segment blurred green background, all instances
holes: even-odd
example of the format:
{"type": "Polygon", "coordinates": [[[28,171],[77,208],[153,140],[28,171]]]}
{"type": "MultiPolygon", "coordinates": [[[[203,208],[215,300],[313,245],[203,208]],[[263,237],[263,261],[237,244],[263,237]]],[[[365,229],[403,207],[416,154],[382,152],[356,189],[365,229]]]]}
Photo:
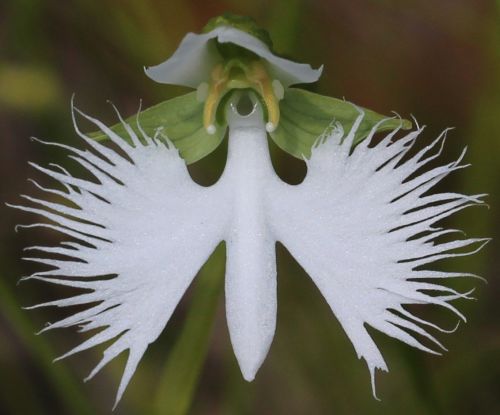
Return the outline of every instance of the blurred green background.
{"type": "MultiPolygon", "coordinates": [[[[26,163],[67,162],[63,154],[29,141],[30,136],[77,144],[71,122],[69,104],[73,92],[79,107],[111,124],[116,120],[106,100],[111,99],[126,116],[135,113],[142,97],[145,107],[186,91],[153,83],[144,75],[142,67],[157,64],[170,55],[187,31],[199,31],[210,18],[225,11],[252,16],[269,30],[279,52],[317,67],[324,63],[324,74],[313,90],[326,95],[338,96],[388,115],[393,109],[405,117],[413,116],[428,127],[420,143],[426,144],[445,128],[453,125],[442,160],[451,161],[468,145],[466,160],[474,166],[448,178],[440,187],[467,193],[489,193],[490,210],[475,208],[457,215],[446,224],[463,229],[471,236],[498,236],[500,183],[500,2],[489,0],[392,1],[388,0],[228,0],[224,1],[138,0],[4,0],[0,1],[0,261],[0,414],[109,414],[124,362],[122,355],[87,385],[81,381],[100,358],[102,347],[52,365],[51,361],[84,338],[73,330],[54,331],[40,337],[33,334],[46,323],[64,315],[70,310],[21,311],[20,307],[73,292],[35,282],[16,285],[17,279],[35,269],[19,260],[23,247],[37,243],[56,244],[59,236],[43,230],[14,233],[14,224],[31,222],[33,218],[5,207],[3,201],[18,202],[20,193],[34,193],[26,178],[40,178],[26,163]]],[[[191,300],[223,275],[222,249],[203,270],[201,278],[189,291],[162,336],[150,347],[115,413],[128,414],[500,414],[499,247],[498,237],[474,257],[456,259],[445,265],[451,269],[463,269],[483,275],[490,282],[455,281],[453,287],[466,288],[476,285],[476,301],[458,304],[470,320],[452,335],[440,336],[450,351],[443,357],[429,356],[374,332],[391,372],[378,375],[379,403],[372,398],[368,372],[364,362],[357,360],[354,350],[316,288],[282,246],[278,248],[279,313],[276,336],[269,355],[253,384],[243,381],[229,343],[222,299],[214,294],[193,304],[191,300]],[[210,335],[211,300],[218,297],[215,322],[210,335]]],[[[197,181],[212,184],[224,168],[225,146],[190,168],[197,181]]],[[[288,182],[299,182],[305,173],[304,165],[271,147],[277,172],[288,182]]],[[[455,318],[443,310],[425,309],[421,314],[451,328],[455,318]]]]}

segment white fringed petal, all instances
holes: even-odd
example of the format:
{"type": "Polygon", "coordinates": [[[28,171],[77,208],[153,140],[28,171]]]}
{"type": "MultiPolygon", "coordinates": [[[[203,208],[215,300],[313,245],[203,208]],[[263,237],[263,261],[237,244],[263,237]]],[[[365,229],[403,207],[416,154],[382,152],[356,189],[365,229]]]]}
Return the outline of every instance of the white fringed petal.
{"type": "Polygon", "coordinates": [[[312,69],[310,65],[297,63],[274,55],[264,43],[250,34],[232,27],[222,26],[204,34],[188,33],[181,42],[178,48],[170,58],[161,64],[145,69],[145,73],[156,82],[197,88],[200,84],[210,80],[210,73],[215,64],[222,60],[212,40],[216,38],[219,43],[232,43],[251,51],[267,61],[272,78],[280,81],[282,85],[286,87],[295,84],[316,82],[321,75],[322,67],[316,70],[312,69]]]}
{"type": "Polygon", "coordinates": [[[303,183],[295,187],[280,183],[272,190],[270,220],[276,239],[282,242],[315,282],[352,342],[359,357],[366,360],[372,379],[373,393],[375,397],[374,373],[376,368],[387,371],[386,363],[366,329],[367,325],[421,350],[438,354],[434,349],[423,344],[417,337],[424,338],[439,349],[445,349],[422,325],[445,331],[434,325],[413,315],[403,307],[409,304],[433,304],[446,307],[465,320],[449,301],[469,297],[441,284],[430,284],[425,280],[471,276],[466,274],[425,270],[421,268],[437,260],[474,253],[486,243],[486,239],[466,239],[444,243],[434,241],[439,236],[456,231],[438,228],[435,223],[466,207],[481,204],[481,195],[469,196],[453,193],[428,194],[429,190],[448,174],[463,167],[460,163],[463,155],[455,162],[426,171],[419,169],[439,155],[446,133],[411,158],[408,153],[422,129],[413,132],[393,142],[394,131],[376,146],[371,142],[376,126],[367,139],[351,151],[354,132],[362,120],[362,113],[346,138],[338,126],[330,136],[321,138],[307,163],[308,173],[303,183]],[[464,252],[459,248],[476,247],[464,252]]]}
{"type": "Polygon", "coordinates": [[[68,356],[113,339],[114,343],[106,349],[103,359],[88,377],[93,376],[108,362],[122,352],[129,349],[129,356],[115,402],[120,400],[122,394],[147,346],[156,339],[168,321],[180,299],[199,269],[222,239],[228,214],[227,205],[217,186],[209,188],[201,187],[191,180],[185,164],[174,147],[146,136],[138,137],[129,129],[132,144],[127,143],[98,121],[90,118],[119,147],[123,155],[79,134],[93,151],[84,150],[53,143],[70,151],[72,157],[94,176],[93,180],[76,178],[60,168],[35,167],[64,186],[65,192],[36,185],[48,195],[56,195],[64,199],[61,204],[25,196],[32,206],[15,206],[45,218],[51,223],[30,225],[48,227],[71,237],[74,241],[61,243],[60,247],[33,247],[27,250],[33,255],[26,259],[50,266],[52,270],[36,273],[29,278],[85,289],[89,292],[68,298],[49,302],[38,306],[66,306],[96,303],[85,310],[49,325],[43,331],[63,327],[79,326],[84,331],[102,329],[98,333],[63,356],[68,356]]]}

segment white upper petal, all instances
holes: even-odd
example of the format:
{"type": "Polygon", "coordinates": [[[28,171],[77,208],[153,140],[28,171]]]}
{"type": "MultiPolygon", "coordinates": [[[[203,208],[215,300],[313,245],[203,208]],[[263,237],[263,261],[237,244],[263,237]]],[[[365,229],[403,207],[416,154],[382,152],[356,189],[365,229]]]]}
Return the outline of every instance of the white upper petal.
{"type": "Polygon", "coordinates": [[[196,88],[202,83],[209,80],[211,70],[216,63],[222,60],[212,39],[216,39],[221,43],[233,43],[251,51],[266,60],[272,77],[279,80],[285,87],[300,83],[311,83],[318,80],[322,71],[322,67],[318,69],[312,69],[310,65],[297,63],[274,55],[263,42],[247,33],[235,28],[223,26],[215,29],[205,34],[188,33],[181,42],[178,48],[170,58],[161,64],[145,69],[146,74],[157,82],[169,84],[180,85],[196,88]]]}

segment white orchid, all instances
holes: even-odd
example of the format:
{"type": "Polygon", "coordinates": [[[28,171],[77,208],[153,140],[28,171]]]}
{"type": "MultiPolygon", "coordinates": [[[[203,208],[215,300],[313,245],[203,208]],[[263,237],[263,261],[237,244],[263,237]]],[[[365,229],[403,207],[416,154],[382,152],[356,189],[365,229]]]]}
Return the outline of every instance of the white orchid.
{"type": "MultiPolygon", "coordinates": [[[[428,193],[447,174],[465,167],[458,161],[425,170],[426,165],[440,155],[446,132],[421,151],[411,152],[422,127],[396,140],[402,121],[374,117],[373,113],[339,101],[341,111],[352,111],[315,140],[305,157],[308,175],[300,185],[287,185],[276,176],[269,157],[266,132],[281,125],[279,118],[269,121],[279,102],[277,88],[253,88],[250,77],[237,70],[238,83],[223,86],[230,97],[222,109],[221,93],[208,103],[215,86],[210,84],[198,118],[209,131],[217,111],[223,111],[223,122],[229,125],[229,146],[227,163],[221,179],[212,187],[203,187],[192,181],[175,142],[152,133],[154,124],[146,113],[147,126],[142,128],[142,114],[135,123],[124,121],[117,127],[111,128],[74,109],[97,126],[120,150],[113,150],[74,128],[89,149],[82,150],[59,143],[47,143],[63,148],[96,179],[76,178],[61,167],[33,166],[64,186],[65,191],[34,184],[48,196],[61,197],[65,202],[57,203],[25,195],[31,206],[14,206],[50,220],[28,226],[53,229],[72,239],[56,247],[32,246],[29,251],[42,253],[26,259],[52,267],[26,278],[90,290],[83,294],[38,305],[34,307],[92,304],[89,308],[47,326],[43,331],[63,327],[80,326],[82,331],[104,329],[61,357],[65,357],[116,338],[90,376],[94,376],[104,365],[126,349],[130,352],[115,402],[119,401],[147,346],[158,337],[197,272],[220,242],[225,240],[227,257],[225,290],[227,319],[231,341],[245,380],[253,380],[271,345],[276,326],[276,241],[284,245],[314,281],[353,344],[359,358],[366,359],[375,396],[374,369],[387,370],[386,363],[366,329],[367,325],[424,351],[439,354],[416,338],[422,336],[440,349],[445,349],[427,329],[445,330],[412,314],[405,306],[411,304],[435,304],[446,308],[465,319],[450,301],[469,296],[439,283],[445,279],[473,275],[465,273],[436,271],[426,268],[431,262],[478,251],[486,239],[461,239],[442,242],[442,237],[457,231],[436,226],[439,221],[469,206],[482,204],[482,195],[467,196],[455,193],[428,193]],[[245,98],[251,102],[251,111],[243,116],[238,106],[245,98]],[[392,125],[390,133],[379,143],[373,136],[392,125]],[[54,259],[45,254],[66,257],[54,259]]],[[[268,87],[277,79],[286,89],[291,83],[317,80],[319,72],[274,56],[263,43],[240,30],[223,26],[200,36],[189,34],[171,60],[147,72],[156,80],[198,87],[206,81],[211,68],[227,64],[223,56],[215,53],[216,42],[230,42],[255,53],[268,87]]]]}

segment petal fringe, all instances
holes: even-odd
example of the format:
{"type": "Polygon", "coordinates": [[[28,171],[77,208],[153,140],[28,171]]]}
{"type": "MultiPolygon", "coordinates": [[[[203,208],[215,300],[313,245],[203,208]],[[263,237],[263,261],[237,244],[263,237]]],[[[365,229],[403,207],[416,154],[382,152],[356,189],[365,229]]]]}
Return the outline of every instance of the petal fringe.
{"type": "Polygon", "coordinates": [[[467,167],[461,164],[464,153],[454,162],[425,171],[420,169],[441,155],[446,136],[446,130],[433,143],[416,152],[413,146],[424,128],[419,128],[398,139],[394,138],[398,128],[377,143],[372,140],[378,126],[374,127],[366,140],[352,149],[352,138],[364,115],[360,110],[360,115],[347,135],[340,129],[335,129],[319,140],[307,162],[308,172],[302,184],[293,186],[278,182],[270,191],[271,206],[269,216],[276,239],[282,242],[315,282],[349,337],[359,357],[366,360],[372,378],[373,394],[376,398],[374,369],[387,370],[386,363],[366,329],[367,325],[416,348],[435,354],[439,353],[420,342],[417,336],[446,351],[445,347],[428,332],[428,328],[443,332],[450,332],[416,316],[402,307],[411,304],[432,304],[445,307],[465,321],[465,317],[449,302],[461,298],[469,299],[469,293],[460,293],[444,285],[419,282],[423,279],[445,279],[459,277],[476,277],[468,274],[426,270],[421,268],[438,260],[472,254],[481,249],[489,240],[470,238],[440,242],[443,236],[460,231],[436,227],[436,223],[468,207],[482,205],[484,195],[469,196],[456,193],[427,193],[449,173],[467,167]]]}
{"type": "Polygon", "coordinates": [[[63,241],[57,247],[35,246],[26,249],[27,254],[41,254],[24,259],[48,266],[49,270],[38,272],[23,279],[32,279],[91,291],[90,292],[37,305],[29,308],[48,306],[65,307],[80,304],[90,304],[89,308],[48,325],[41,332],[53,329],[78,326],[82,331],[97,330],[101,331],[64,355],[60,359],[115,339],[106,349],[102,360],[91,373],[92,378],[107,362],[128,349],[129,355],[116,398],[116,406],[148,345],[156,339],[168,321],[180,299],[199,269],[223,238],[222,233],[227,215],[226,207],[217,187],[203,188],[191,180],[184,162],[174,147],[167,142],[153,139],[143,133],[139,136],[124,122],[125,129],[130,136],[130,144],[100,122],[73,107],[73,119],[76,131],[88,148],[83,150],[58,143],[38,141],[46,145],[58,147],[69,153],[69,157],[82,166],[91,178],[74,177],[63,167],[52,165],[48,168],[32,163],[33,167],[62,185],[62,189],[44,187],[33,181],[34,186],[43,193],[43,197],[21,196],[28,205],[9,205],[15,208],[35,215],[47,221],[18,227],[23,228],[42,227],[57,231],[74,241],[63,241]],[[76,125],[75,113],[79,114],[103,131],[118,148],[117,152],[85,136],[76,125]]]}

